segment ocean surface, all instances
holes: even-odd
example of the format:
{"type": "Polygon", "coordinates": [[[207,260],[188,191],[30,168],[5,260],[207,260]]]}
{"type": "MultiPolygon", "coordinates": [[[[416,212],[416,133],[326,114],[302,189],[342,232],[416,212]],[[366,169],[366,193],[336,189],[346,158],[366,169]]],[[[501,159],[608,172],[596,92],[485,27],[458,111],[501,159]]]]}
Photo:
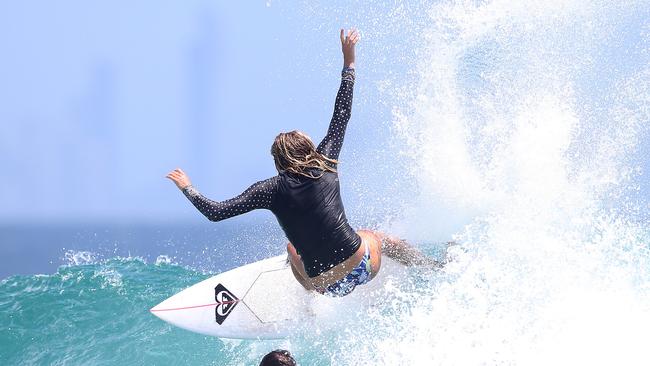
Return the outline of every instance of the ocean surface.
{"type": "Polygon", "coordinates": [[[253,364],[253,360],[278,345],[273,343],[262,346],[260,342],[235,342],[197,335],[168,325],[150,314],[148,309],[177,292],[216,273],[281,252],[283,238],[276,234],[277,240],[269,239],[260,229],[263,224],[210,225],[206,224],[182,225],[69,223],[44,225],[4,225],[1,231],[2,277],[0,287],[0,365],[78,365],[101,364],[109,365],[196,364],[253,364]]]}
{"type": "MultiPolygon", "coordinates": [[[[314,347],[332,347],[331,343],[309,330],[302,330],[307,334],[296,334],[296,339],[306,339],[321,345],[305,344],[307,348],[301,351],[291,339],[267,341],[233,340],[202,336],[171,326],[150,314],[149,309],[175,293],[212,275],[263,258],[282,253],[285,241],[278,231],[274,241],[259,232],[264,223],[241,223],[234,225],[217,226],[213,224],[179,225],[98,225],[76,224],[41,226],[7,226],[2,228],[3,256],[3,278],[0,282],[0,365],[40,364],[45,365],[146,365],[162,364],[256,365],[264,354],[278,348],[289,348],[303,364],[329,364],[331,355],[315,352],[314,347]],[[15,258],[8,258],[7,247],[13,247],[15,258]],[[7,269],[25,273],[9,275],[7,269]],[[26,265],[14,265],[11,261],[18,261],[26,265]]],[[[434,256],[441,256],[443,245],[429,243],[427,252],[434,256]]],[[[360,321],[366,309],[349,309],[350,313],[361,312],[351,318],[360,321]]],[[[403,307],[409,300],[396,303],[391,307],[403,307]]],[[[326,338],[341,336],[325,334],[326,338]]],[[[332,332],[326,326],[324,332],[332,332]]]]}
{"type": "MultiPolygon", "coordinates": [[[[452,237],[458,244],[446,252],[449,262],[444,269],[394,290],[394,301],[385,309],[362,309],[363,316],[351,316],[348,325],[325,332],[313,330],[280,341],[238,341],[205,337],[172,327],[149,314],[148,309],[170,295],[217,272],[283,252],[284,238],[273,222],[265,219],[193,226],[122,224],[2,225],[0,233],[0,365],[139,365],[143,364],[252,365],[274,348],[288,348],[303,365],[650,365],[647,341],[650,331],[650,237],[648,168],[650,135],[650,4],[646,1],[551,1],[444,1],[399,7],[382,17],[375,14],[358,22],[369,42],[374,32],[406,32],[412,72],[405,78],[386,77],[373,83],[393,109],[389,119],[392,142],[385,147],[395,157],[385,181],[400,180],[407,197],[384,197],[385,202],[396,207],[391,218],[373,218],[373,227],[402,235],[434,256],[436,242],[452,237]]],[[[356,209],[349,211],[356,227],[369,225],[356,209]]],[[[358,180],[356,186],[377,184],[358,180]]]]}

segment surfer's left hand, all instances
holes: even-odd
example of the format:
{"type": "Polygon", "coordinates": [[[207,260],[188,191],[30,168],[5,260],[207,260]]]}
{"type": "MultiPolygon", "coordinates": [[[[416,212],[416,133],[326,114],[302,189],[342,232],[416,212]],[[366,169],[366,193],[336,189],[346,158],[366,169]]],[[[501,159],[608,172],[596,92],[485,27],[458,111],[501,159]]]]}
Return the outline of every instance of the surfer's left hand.
{"type": "Polygon", "coordinates": [[[168,174],[165,177],[173,181],[180,190],[182,190],[187,187],[191,185],[191,182],[189,178],[184,171],[182,171],[179,167],[168,174]]]}

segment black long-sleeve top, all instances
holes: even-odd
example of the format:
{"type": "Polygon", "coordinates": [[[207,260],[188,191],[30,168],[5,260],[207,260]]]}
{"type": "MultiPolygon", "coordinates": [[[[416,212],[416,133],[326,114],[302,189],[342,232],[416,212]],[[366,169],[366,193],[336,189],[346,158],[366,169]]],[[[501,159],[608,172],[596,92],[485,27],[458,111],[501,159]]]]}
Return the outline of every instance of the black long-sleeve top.
{"type": "MultiPolygon", "coordinates": [[[[196,208],[211,221],[219,221],[257,209],[268,209],[273,212],[289,240],[295,247],[303,262],[308,275],[313,278],[342,262],[354,254],[361,244],[361,239],[350,226],[345,215],[337,173],[327,171],[313,173],[317,176],[321,174],[320,178],[311,178],[287,172],[281,172],[276,176],[255,183],[238,196],[221,202],[211,200],[205,197],[193,186],[186,187],[183,192],[196,208]]],[[[346,68],[342,71],[342,79],[336,98],[334,112],[326,135],[317,148],[318,152],[332,159],[337,159],[341,150],[347,125],[350,118],[355,76],[354,69],[346,68]]]]}

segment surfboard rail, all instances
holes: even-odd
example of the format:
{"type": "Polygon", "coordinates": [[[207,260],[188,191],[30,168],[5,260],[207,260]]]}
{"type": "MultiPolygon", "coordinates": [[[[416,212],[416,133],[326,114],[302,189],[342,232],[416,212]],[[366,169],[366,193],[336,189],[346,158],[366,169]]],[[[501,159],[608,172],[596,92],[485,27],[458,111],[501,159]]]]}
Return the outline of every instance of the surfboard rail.
{"type": "Polygon", "coordinates": [[[380,291],[388,278],[397,276],[407,268],[383,255],[382,260],[382,269],[376,278],[366,285],[360,286],[351,294],[343,298],[333,298],[305,290],[295,279],[285,255],[280,255],[242,266],[211,277],[183,290],[150,309],[152,314],[169,323],[193,332],[225,338],[250,339],[270,339],[285,338],[306,324],[330,313],[336,313],[336,309],[381,300],[386,294],[380,291]]]}

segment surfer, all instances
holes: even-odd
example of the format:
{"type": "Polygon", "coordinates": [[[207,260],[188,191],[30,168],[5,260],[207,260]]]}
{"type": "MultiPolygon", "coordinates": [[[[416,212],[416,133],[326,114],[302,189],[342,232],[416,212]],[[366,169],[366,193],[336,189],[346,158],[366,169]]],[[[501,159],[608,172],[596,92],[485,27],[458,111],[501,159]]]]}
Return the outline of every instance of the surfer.
{"type": "Polygon", "coordinates": [[[188,176],[180,169],[175,169],[167,175],[202,214],[212,221],[219,221],[257,209],[268,209],[272,211],[289,240],[287,249],[292,270],[296,278],[306,289],[332,296],[344,296],[352,292],[356,286],[369,282],[380,270],[382,252],[407,265],[439,265],[436,261],[425,256],[401,240],[376,231],[366,230],[355,231],[348,223],[340,194],[339,179],[337,172],[338,159],[348,122],[350,118],[355,77],[355,46],[360,38],[359,32],[353,29],[347,32],[341,29],[340,36],[344,63],[341,75],[341,83],[336,97],[333,115],[326,136],[316,147],[310,137],[299,131],[284,132],[276,136],[271,149],[278,175],[254,184],[237,197],[223,201],[213,201],[203,196],[192,184],[188,176]]]}

